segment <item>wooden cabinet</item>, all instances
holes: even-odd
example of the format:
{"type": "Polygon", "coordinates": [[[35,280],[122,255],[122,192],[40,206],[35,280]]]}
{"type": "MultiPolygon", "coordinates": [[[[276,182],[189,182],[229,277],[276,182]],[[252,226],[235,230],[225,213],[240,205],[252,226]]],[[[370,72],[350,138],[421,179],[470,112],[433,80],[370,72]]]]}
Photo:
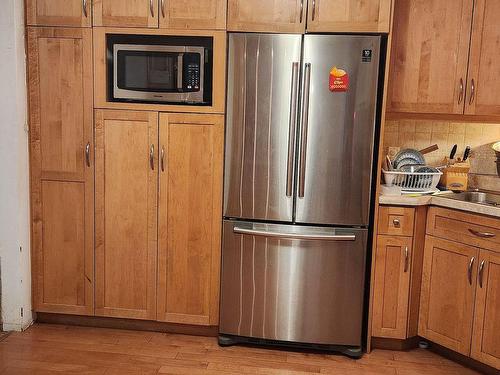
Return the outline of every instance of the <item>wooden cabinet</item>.
{"type": "Polygon", "coordinates": [[[88,315],[93,315],[93,276],[94,272],[93,211],[94,170],[92,157],[93,143],[92,74],[92,57],[91,30],[79,28],[27,28],[29,92],[29,105],[32,207],[32,246],[34,311],[88,315]]]}
{"type": "Polygon", "coordinates": [[[95,116],[96,160],[95,213],[96,224],[95,233],[96,280],[95,303],[95,313],[99,316],[106,316],[154,320],[156,316],[157,231],[158,143],[158,113],[152,112],[97,110],[95,116]]]}
{"type": "Polygon", "coordinates": [[[158,28],[159,22],[158,5],[158,0],[93,0],[93,25],[96,26],[135,27],[158,28]]]}
{"type": "Polygon", "coordinates": [[[481,249],[479,258],[478,285],[476,293],[473,334],[472,341],[471,354],[472,358],[489,365],[500,370],[500,330],[500,254],[487,251],[481,249]]]}
{"type": "Polygon", "coordinates": [[[469,50],[470,31],[472,19],[473,0],[459,0],[451,2],[447,0],[430,0],[426,1],[400,0],[395,3],[393,35],[388,100],[388,112],[404,112],[450,114],[462,114],[464,109],[469,50]]]}
{"type": "Polygon", "coordinates": [[[470,354],[475,295],[477,278],[477,265],[479,252],[477,248],[455,242],[437,238],[427,235],[425,246],[419,324],[418,335],[465,355],[470,354]]]}
{"type": "Polygon", "coordinates": [[[408,311],[410,286],[410,264],[412,248],[412,237],[402,237],[379,235],[377,241],[377,245],[375,259],[375,273],[374,282],[377,286],[374,292],[373,303],[373,312],[372,335],[377,337],[394,338],[406,338],[407,332],[408,311]]]}
{"type": "Polygon", "coordinates": [[[391,10],[391,0],[368,0],[364,1],[356,0],[308,0],[308,9],[307,30],[311,32],[373,32],[388,33],[390,28],[391,10]]]}
{"type": "Polygon", "coordinates": [[[465,105],[465,113],[475,115],[500,115],[500,98],[498,94],[500,90],[500,75],[498,69],[498,57],[500,34],[500,28],[497,21],[500,17],[500,2],[496,0],[476,0],[472,32],[469,74],[467,85],[467,99],[465,105]]]}
{"type": "Polygon", "coordinates": [[[206,325],[218,325],[219,286],[222,208],[222,178],[224,117],[220,115],[180,114],[160,114],[160,176],[159,231],[158,320],[175,323],[206,325]]]}
{"type": "Polygon", "coordinates": [[[379,211],[378,234],[401,236],[412,236],[414,231],[415,209],[407,207],[387,206],[380,206],[379,211]]]}
{"type": "Polygon", "coordinates": [[[87,27],[91,27],[91,0],[26,0],[26,20],[28,25],[49,26],[87,27]]]}
{"type": "Polygon", "coordinates": [[[305,31],[307,0],[228,0],[228,18],[227,27],[228,31],[268,32],[301,33],[305,31]]]}
{"type": "Polygon", "coordinates": [[[226,16],[227,0],[190,0],[178,1],[160,0],[160,28],[188,29],[226,29],[226,16]]]}

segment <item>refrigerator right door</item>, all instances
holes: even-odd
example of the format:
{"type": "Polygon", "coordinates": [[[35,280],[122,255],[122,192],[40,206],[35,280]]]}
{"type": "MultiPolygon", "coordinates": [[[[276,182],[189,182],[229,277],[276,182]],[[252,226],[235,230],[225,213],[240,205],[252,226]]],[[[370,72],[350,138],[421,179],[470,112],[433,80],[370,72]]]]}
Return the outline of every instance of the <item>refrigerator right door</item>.
{"type": "Polygon", "coordinates": [[[368,225],[369,215],[376,116],[381,36],[305,35],[304,42],[303,80],[302,86],[300,135],[298,173],[298,185],[295,222],[302,223],[360,226],[368,225]]]}

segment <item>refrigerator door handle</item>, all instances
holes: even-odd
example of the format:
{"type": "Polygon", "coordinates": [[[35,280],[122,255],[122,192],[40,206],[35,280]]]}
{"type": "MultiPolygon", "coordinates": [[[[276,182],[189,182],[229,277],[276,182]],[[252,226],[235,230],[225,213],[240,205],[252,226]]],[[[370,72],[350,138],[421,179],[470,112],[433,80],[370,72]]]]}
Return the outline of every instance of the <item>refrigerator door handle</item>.
{"type": "Polygon", "coordinates": [[[299,66],[299,62],[293,62],[292,67],[291,95],[290,102],[289,134],[288,150],[287,167],[287,173],[286,196],[291,198],[293,191],[293,173],[294,175],[293,167],[295,144],[296,127],[297,119],[297,112],[298,90],[299,66]]]}
{"type": "Polygon", "coordinates": [[[304,85],[302,97],[302,117],[301,124],[302,122],[301,138],[300,155],[299,170],[299,190],[298,194],[299,198],[303,198],[305,194],[305,181],[306,165],[307,143],[308,128],[309,106],[310,87],[311,71],[311,64],[306,62],[305,66],[305,70],[304,85]]]}
{"type": "Polygon", "coordinates": [[[250,235],[256,236],[285,238],[290,239],[310,240],[331,241],[355,241],[357,237],[353,234],[333,234],[295,233],[291,233],[272,231],[253,229],[245,228],[234,226],[233,232],[237,234],[250,235]]]}

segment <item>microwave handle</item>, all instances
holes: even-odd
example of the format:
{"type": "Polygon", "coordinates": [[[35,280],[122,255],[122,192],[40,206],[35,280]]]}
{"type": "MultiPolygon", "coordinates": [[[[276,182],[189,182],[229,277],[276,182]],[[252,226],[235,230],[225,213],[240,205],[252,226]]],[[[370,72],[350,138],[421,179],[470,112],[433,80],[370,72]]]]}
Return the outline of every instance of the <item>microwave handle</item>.
{"type": "Polygon", "coordinates": [[[184,54],[182,53],[181,52],[178,56],[177,75],[177,85],[178,89],[182,89],[183,87],[183,70],[184,72],[183,65],[183,60],[184,54]]]}

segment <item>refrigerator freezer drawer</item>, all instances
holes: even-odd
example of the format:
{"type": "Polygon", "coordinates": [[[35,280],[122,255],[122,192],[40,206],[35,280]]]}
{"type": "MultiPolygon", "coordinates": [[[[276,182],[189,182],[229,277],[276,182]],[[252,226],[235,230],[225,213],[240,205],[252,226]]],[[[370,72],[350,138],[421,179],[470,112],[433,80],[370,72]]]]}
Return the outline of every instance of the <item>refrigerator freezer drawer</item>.
{"type": "Polygon", "coordinates": [[[224,228],[220,332],[224,334],[284,341],[316,344],[361,346],[367,229],[315,228],[292,225],[265,224],[233,221],[224,221],[224,228]]]}

